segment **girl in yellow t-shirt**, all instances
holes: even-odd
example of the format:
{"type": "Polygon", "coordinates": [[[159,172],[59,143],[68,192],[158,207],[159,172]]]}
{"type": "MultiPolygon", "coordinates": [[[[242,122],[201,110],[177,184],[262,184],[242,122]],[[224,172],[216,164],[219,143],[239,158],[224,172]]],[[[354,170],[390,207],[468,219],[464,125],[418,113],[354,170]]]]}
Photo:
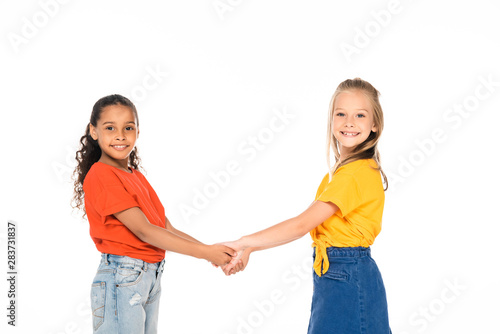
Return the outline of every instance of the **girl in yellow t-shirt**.
{"type": "Polygon", "coordinates": [[[381,168],[377,145],[383,129],[383,114],[379,99],[379,93],[369,82],[356,78],[342,82],[333,95],[329,108],[327,161],[330,161],[330,149],[335,153],[335,164],[321,182],[314,201],[304,212],[297,216],[258,232],[224,244],[238,251],[238,255],[223,269],[227,276],[245,268],[251,252],[278,246],[296,240],[309,232],[313,240],[314,251],[314,288],[308,334],[340,333],[345,334],[357,333],[390,334],[385,288],[378,267],[370,255],[370,246],[380,231],[384,202],[384,192],[387,188],[387,179],[381,168]]]}

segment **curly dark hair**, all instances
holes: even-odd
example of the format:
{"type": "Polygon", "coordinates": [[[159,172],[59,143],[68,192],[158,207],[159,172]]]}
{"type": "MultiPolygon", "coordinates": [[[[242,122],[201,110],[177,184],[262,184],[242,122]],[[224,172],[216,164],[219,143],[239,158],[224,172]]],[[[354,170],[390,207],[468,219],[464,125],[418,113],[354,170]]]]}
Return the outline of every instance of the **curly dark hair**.
{"type": "MultiPolygon", "coordinates": [[[[83,219],[86,215],[84,204],[84,198],[83,183],[86,176],[92,165],[100,159],[101,155],[101,150],[97,141],[92,138],[90,134],[90,124],[96,126],[99,119],[104,108],[111,105],[122,105],[130,108],[134,114],[137,124],[139,128],[139,121],[136,108],[130,100],[123,96],[117,94],[113,94],[100,99],[95,103],[91,114],[90,121],[86,128],[85,133],[80,139],[80,148],[76,153],[75,158],[77,162],[77,166],[73,172],[74,190],[74,195],[72,199],[72,207],[83,211],[83,219]]],[[[136,169],[142,169],[141,160],[138,155],[137,147],[136,146],[129,155],[129,165],[136,169]]]]}

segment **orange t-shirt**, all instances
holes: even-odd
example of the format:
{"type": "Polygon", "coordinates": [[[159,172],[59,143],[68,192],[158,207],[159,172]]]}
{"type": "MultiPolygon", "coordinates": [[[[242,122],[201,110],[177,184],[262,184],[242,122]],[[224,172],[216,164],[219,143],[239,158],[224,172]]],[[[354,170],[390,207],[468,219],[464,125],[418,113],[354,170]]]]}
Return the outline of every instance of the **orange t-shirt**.
{"type": "Polygon", "coordinates": [[[85,206],[90,228],[90,234],[98,250],[103,253],[126,256],[138,259],[151,263],[157,263],[165,258],[165,250],[156,247],[142,241],[137,237],[122,223],[116,218],[113,214],[132,207],[139,207],[148,219],[149,223],[165,228],[165,211],[157,195],[142,173],[132,168],[132,174],[120,169],[101,162],[96,162],[92,166],[86,176],[83,185],[85,206]]]}

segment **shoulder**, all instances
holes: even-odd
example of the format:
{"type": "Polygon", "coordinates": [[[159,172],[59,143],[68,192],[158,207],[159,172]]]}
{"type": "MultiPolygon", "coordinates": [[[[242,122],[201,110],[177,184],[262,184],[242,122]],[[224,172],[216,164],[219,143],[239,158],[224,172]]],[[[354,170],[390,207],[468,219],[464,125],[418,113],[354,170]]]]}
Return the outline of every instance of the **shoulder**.
{"type": "Polygon", "coordinates": [[[375,169],[376,171],[377,166],[376,162],[372,159],[361,159],[354,161],[342,166],[338,168],[334,175],[337,174],[349,174],[353,175],[366,172],[375,169]]]}
{"type": "Polygon", "coordinates": [[[146,180],[146,178],[142,172],[137,169],[136,169],[132,167],[131,167],[133,170],[133,174],[137,176],[137,177],[141,179],[146,180]]]}
{"type": "Polygon", "coordinates": [[[128,174],[127,176],[131,177],[135,177],[143,184],[147,186],[151,187],[151,186],[148,181],[144,174],[140,171],[139,170],[132,167],[131,167],[133,171],[133,174],[128,174]]]}
{"type": "Polygon", "coordinates": [[[370,178],[375,176],[379,177],[380,175],[377,163],[372,159],[361,159],[349,163],[338,168],[335,172],[332,178],[333,179],[337,178],[352,177],[355,179],[362,179],[367,177],[370,178]]]}
{"type": "Polygon", "coordinates": [[[337,172],[339,172],[343,175],[345,180],[346,177],[352,180],[357,186],[359,188],[374,194],[383,193],[383,184],[381,174],[378,168],[378,165],[375,160],[371,159],[362,159],[347,164],[341,167],[337,172]]]}
{"type": "Polygon", "coordinates": [[[84,182],[84,186],[97,185],[103,186],[108,185],[114,185],[120,182],[120,178],[116,174],[114,168],[106,164],[99,162],[95,162],[92,166],[86,176],[84,182]]]}
{"type": "Polygon", "coordinates": [[[353,181],[357,184],[367,184],[377,183],[381,182],[381,175],[376,162],[372,159],[361,159],[349,163],[338,168],[335,172],[333,176],[331,181],[353,181]]]}
{"type": "Polygon", "coordinates": [[[327,173],[326,174],[323,178],[320,184],[320,186],[323,186],[329,183],[330,181],[330,175],[331,174],[327,173]]]}

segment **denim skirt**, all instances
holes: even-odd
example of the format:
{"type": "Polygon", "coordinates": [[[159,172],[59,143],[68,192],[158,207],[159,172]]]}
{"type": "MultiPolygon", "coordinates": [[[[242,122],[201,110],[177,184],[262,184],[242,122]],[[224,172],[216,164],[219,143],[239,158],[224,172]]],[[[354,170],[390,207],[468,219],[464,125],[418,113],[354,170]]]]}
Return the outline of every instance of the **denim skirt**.
{"type": "Polygon", "coordinates": [[[369,247],[327,247],[327,253],[330,265],[328,271],[320,277],[313,271],[314,286],[308,334],[390,334],[386,293],[382,278],[378,268],[371,256],[369,247]]]}

